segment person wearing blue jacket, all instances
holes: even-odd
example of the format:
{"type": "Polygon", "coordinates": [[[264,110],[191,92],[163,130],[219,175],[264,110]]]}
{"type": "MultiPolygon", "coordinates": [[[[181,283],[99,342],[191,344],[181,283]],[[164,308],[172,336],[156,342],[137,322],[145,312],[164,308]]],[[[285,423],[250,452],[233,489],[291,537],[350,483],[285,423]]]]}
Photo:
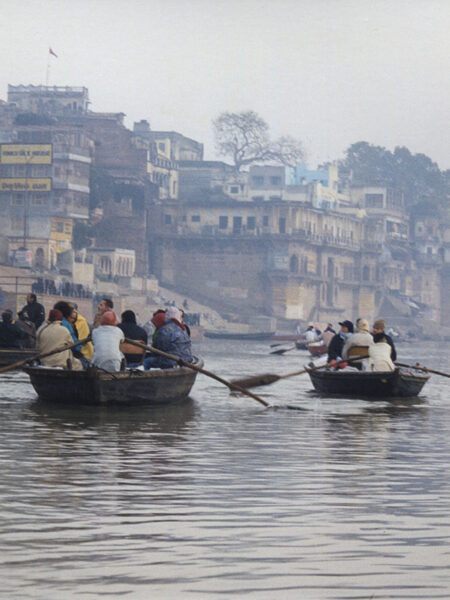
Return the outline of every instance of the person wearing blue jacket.
{"type": "MultiPolygon", "coordinates": [[[[191,341],[182,322],[180,312],[176,307],[170,306],[167,311],[165,323],[159,328],[157,336],[153,344],[155,348],[178,357],[187,362],[193,362],[193,358],[191,348],[191,341]]],[[[177,362],[171,359],[156,355],[152,355],[145,359],[144,364],[146,369],[153,368],[172,368],[177,366],[177,362]]]]}

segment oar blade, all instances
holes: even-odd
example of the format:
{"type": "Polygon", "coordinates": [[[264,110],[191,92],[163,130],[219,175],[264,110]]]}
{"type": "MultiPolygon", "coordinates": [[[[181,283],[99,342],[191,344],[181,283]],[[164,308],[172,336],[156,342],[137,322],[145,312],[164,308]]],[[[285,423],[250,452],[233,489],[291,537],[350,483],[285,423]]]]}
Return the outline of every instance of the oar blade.
{"type": "Polygon", "coordinates": [[[279,380],[280,376],[273,374],[264,374],[256,376],[238,380],[234,380],[231,382],[235,385],[245,389],[267,385],[269,385],[279,380]]]}
{"type": "Polygon", "coordinates": [[[279,355],[285,354],[284,353],[289,351],[294,350],[297,348],[295,347],[291,347],[289,348],[280,349],[273,351],[271,351],[270,354],[279,355]]]}

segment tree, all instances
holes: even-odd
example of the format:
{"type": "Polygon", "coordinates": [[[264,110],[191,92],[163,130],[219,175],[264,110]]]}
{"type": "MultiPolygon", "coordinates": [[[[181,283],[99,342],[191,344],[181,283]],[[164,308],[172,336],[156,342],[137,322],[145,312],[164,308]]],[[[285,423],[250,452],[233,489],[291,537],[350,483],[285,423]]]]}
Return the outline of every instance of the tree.
{"type": "Polygon", "coordinates": [[[231,156],[237,172],[244,167],[253,163],[269,160],[289,166],[293,166],[301,160],[304,155],[301,143],[290,136],[281,137],[277,140],[271,141],[269,135],[269,126],[255,111],[246,111],[238,113],[222,112],[213,122],[214,133],[218,152],[223,156],[231,156]]]}

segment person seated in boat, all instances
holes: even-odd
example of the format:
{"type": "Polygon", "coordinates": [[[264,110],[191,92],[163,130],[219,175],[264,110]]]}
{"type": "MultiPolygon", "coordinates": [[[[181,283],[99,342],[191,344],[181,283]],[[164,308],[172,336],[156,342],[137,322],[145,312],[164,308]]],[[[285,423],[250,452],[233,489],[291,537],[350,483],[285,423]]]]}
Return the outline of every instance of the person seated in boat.
{"type": "Polygon", "coordinates": [[[124,360],[124,356],[120,349],[120,344],[125,341],[123,331],[116,326],[117,320],[115,313],[112,311],[107,311],[102,316],[98,327],[93,330],[92,337],[94,348],[94,353],[92,361],[93,365],[101,369],[111,372],[116,371],[120,371],[124,360]]]}
{"type": "MultiPolygon", "coordinates": [[[[137,324],[135,313],[131,310],[126,310],[121,315],[121,323],[119,323],[117,327],[123,332],[125,338],[141,342],[147,346],[148,336],[145,330],[137,324]]],[[[139,365],[142,362],[143,350],[139,351],[139,348],[134,347],[132,352],[127,352],[124,348],[123,350],[127,365],[130,367],[139,365]]],[[[127,344],[127,349],[131,350],[128,346],[127,344]]]]}
{"type": "MultiPolygon", "coordinates": [[[[73,320],[73,326],[77,333],[78,339],[83,339],[87,338],[90,334],[90,328],[86,318],[79,313],[77,304],[71,302],[70,305],[74,309],[71,315],[71,319],[73,320]]],[[[88,361],[91,361],[94,353],[93,343],[90,341],[82,345],[81,352],[82,356],[88,361]]]]}
{"type": "MultiPolygon", "coordinates": [[[[72,304],[65,301],[59,301],[54,306],[55,309],[60,310],[63,315],[62,325],[67,328],[72,338],[73,342],[77,342],[80,338],[76,327],[76,323],[78,315],[72,304]]],[[[82,345],[77,345],[72,351],[75,357],[82,361],[84,366],[88,366],[88,362],[85,358],[82,352],[82,345]]]]}
{"type": "Polygon", "coordinates": [[[391,360],[395,362],[397,359],[397,355],[395,346],[393,340],[391,336],[385,332],[385,320],[381,318],[375,321],[373,325],[372,331],[374,336],[377,334],[382,333],[384,336],[387,342],[391,348],[391,354],[390,356],[391,360]]]}
{"type": "Polygon", "coordinates": [[[158,333],[161,327],[165,324],[166,320],[166,310],[160,309],[154,312],[152,317],[151,322],[154,328],[152,335],[152,345],[154,345],[156,341],[158,333]]]}
{"type": "MultiPolygon", "coordinates": [[[[37,343],[40,354],[50,352],[64,346],[69,346],[73,343],[73,339],[67,328],[62,325],[63,315],[61,311],[53,308],[49,313],[48,320],[41,325],[37,332],[37,343]]],[[[68,349],[50,356],[41,358],[40,361],[42,365],[49,367],[60,367],[66,369],[79,370],[83,369],[82,363],[75,357],[70,349],[68,349]]]]}
{"type": "Polygon", "coordinates": [[[36,348],[36,327],[34,323],[28,320],[24,314],[18,313],[18,318],[14,323],[23,331],[24,331],[27,337],[23,340],[22,345],[23,348],[36,348]]]}
{"type": "Polygon", "coordinates": [[[331,323],[328,323],[326,328],[322,334],[322,340],[324,344],[325,344],[328,348],[331,342],[331,341],[336,334],[336,332],[333,327],[331,323]]]}
{"type": "Polygon", "coordinates": [[[93,328],[94,329],[100,326],[100,322],[101,318],[106,312],[113,311],[114,306],[113,301],[109,298],[103,298],[100,302],[97,307],[97,311],[94,317],[93,328]]]}
{"type": "Polygon", "coordinates": [[[342,352],[342,358],[348,358],[348,353],[350,349],[355,346],[370,347],[373,343],[373,339],[369,331],[369,324],[367,320],[360,317],[357,321],[356,332],[350,335],[345,342],[342,352]]]}
{"type": "MultiPolygon", "coordinates": [[[[176,307],[170,306],[167,310],[165,322],[159,329],[155,340],[152,345],[157,349],[175,356],[187,362],[193,362],[193,358],[191,350],[191,341],[181,320],[180,312],[176,307]]],[[[164,369],[168,368],[177,367],[176,361],[160,356],[154,354],[145,359],[144,363],[146,369],[153,368],[160,368],[164,369]]]]}
{"type": "Polygon", "coordinates": [[[310,322],[304,334],[304,339],[307,344],[317,342],[319,339],[319,337],[313,323],[311,322],[310,322]]]}
{"type": "Polygon", "coordinates": [[[369,357],[367,370],[372,371],[391,371],[395,370],[395,366],[391,358],[391,347],[387,341],[386,334],[380,332],[373,335],[373,344],[369,346],[369,352],[368,350],[369,357]]]}
{"type": "Polygon", "coordinates": [[[0,348],[23,348],[24,343],[28,336],[13,320],[13,312],[7,308],[2,314],[2,321],[0,324],[0,348]]]}
{"type": "Polygon", "coordinates": [[[342,359],[342,353],[344,345],[347,339],[354,331],[353,324],[350,320],[345,320],[339,323],[340,327],[340,331],[332,338],[330,343],[328,347],[328,362],[342,359]]]}

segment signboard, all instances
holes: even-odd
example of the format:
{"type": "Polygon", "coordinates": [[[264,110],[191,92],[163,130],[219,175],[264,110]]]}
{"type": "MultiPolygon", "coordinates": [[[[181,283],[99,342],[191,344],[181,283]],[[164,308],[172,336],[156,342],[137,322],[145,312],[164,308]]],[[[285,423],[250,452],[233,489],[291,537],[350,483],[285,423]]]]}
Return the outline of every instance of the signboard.
{"type": "Polygon", "coordinates": [[[0,192],[44,192],[51,191],[52,187],[52,178],[0,178],[0,192]]]}
{"type": "Polygon", "coordinates": [[[28,249],[20,249],[18,250],[14,250],[11,252],[11,256],[14,266],[27,267],[32,267],[32,251],[28,249]]]}
{"type": "Polygon", "coordinates": [[[0,164],[52,164],[52,144],[0,144],[0,164]]]}
{"type": "Polygon", "coordinates": [[[61,218],[55,217],[51,217],[51,228],[50,239],[59,241],[60,242],[69,242],[68,247],[63,244],[60,245],[66,249],[70,247],[70,243],[72,239],[73,227],[73,223],[72,219],[61,218]]]}

